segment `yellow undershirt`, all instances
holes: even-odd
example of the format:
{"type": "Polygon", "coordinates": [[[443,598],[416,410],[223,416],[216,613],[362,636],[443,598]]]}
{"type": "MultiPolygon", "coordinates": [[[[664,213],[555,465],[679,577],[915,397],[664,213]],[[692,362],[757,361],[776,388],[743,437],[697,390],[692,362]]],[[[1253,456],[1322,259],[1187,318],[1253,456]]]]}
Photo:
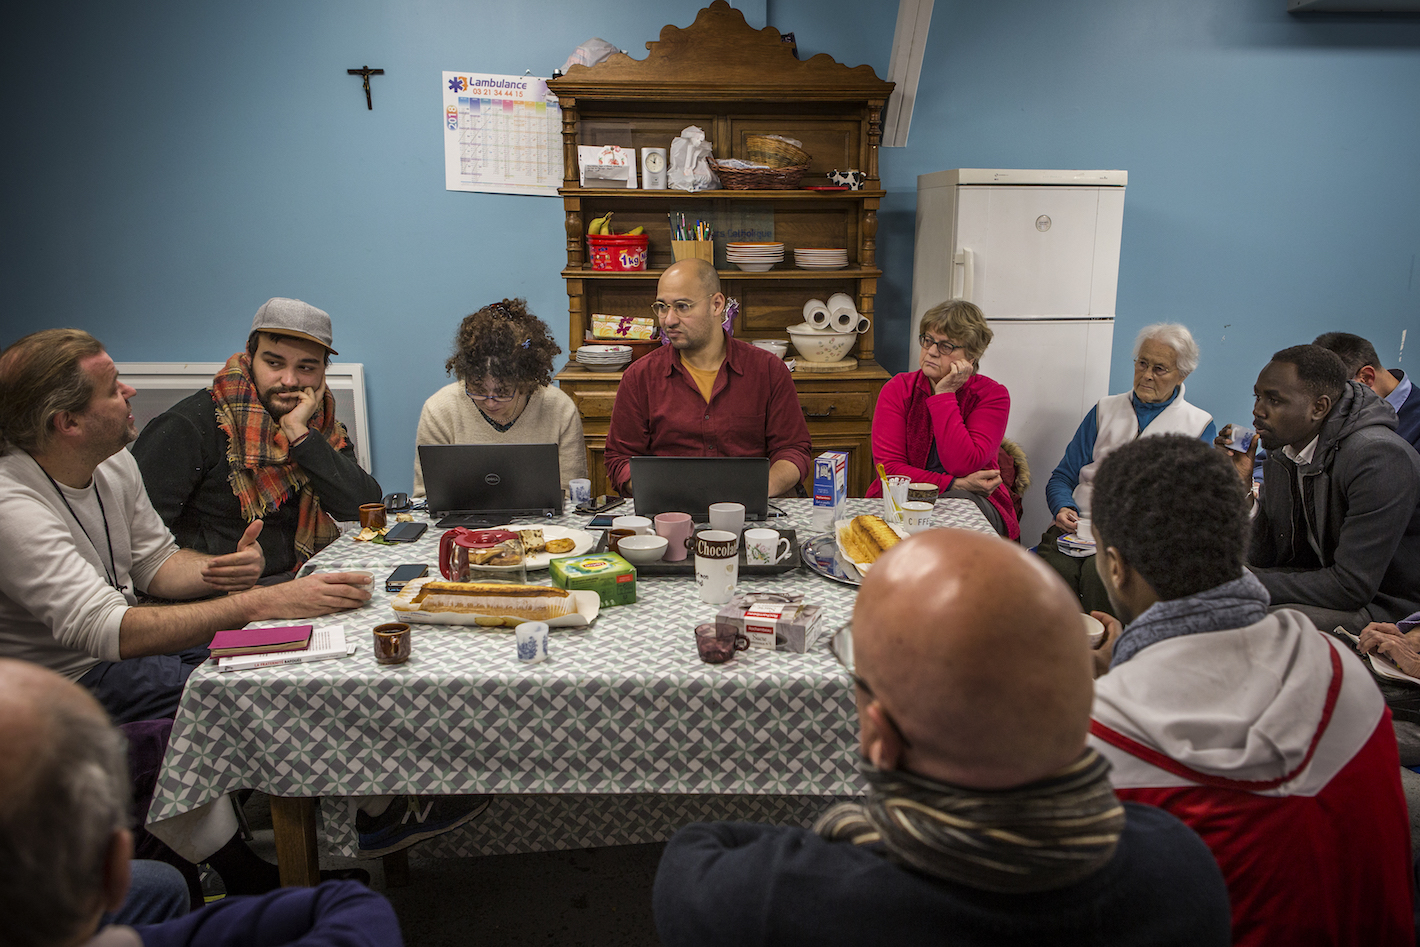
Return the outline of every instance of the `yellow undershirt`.
{"type": "Polygon", "coordinates": [[[710,402],[715,382],[718,375],[719,367],[709,371],[704,371],[694,368],[682,359],[681,364],[694,381],[707,404],[710,402]]]}

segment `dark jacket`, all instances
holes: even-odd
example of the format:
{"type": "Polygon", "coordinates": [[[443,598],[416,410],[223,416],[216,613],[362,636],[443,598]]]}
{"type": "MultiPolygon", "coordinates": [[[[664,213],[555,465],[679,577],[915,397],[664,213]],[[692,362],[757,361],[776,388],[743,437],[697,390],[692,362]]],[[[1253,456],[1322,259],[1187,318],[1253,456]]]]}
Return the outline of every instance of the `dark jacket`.
{"type": "Polygon", "coordinates": [[[1347,611],[1367,608],[1374,621],[1395,621],[1420,609],[1420,458],[1396,432],[1396,417],[1390,406],[1362,384],[1352,382],[1323,423],[1312,463],[1303,469],[1303,490],[1298,489],[1297,466],[1281,449],[1270,451],[1265,462],[1260,508],[1253,525],[1248,561],[1270,593],[1273,605],[1294,603],[1347,611]],[[1321,555],[1313,548],[1308,535],[1315,540],[1321,555]]]}
{"type": "Polygon", "coordinates": [[[1112,859],[1094,875],[1066,888],[1026,894],[999,894],[932,878],[892,862],[879,846],[827,841],[804,828],[721,822],[686,826],[668,842],[658,869],[652,898],[657,931],[663,947],[797,947],[882,944],[906,947],[1026,944],[1044,947],[1166,945],[1201,947],[1230,944],[1230,919],[1226,887],[1217,864],[1200,838],[1173,816],[1152,807],[1124,803],[1128,821],[1112,859]]]}
{"type": "MultiPolygon", "coordinates": [[[[147,425],[133,447],[149,499],[182,548],[213,555],[232,553],[248,525],[229,481],[230,468],[226,456],[229,438],[217,425],[216,411],[210,390],[202,390],[178,403],[147,425]]],[[[291,449],[291,457],[309,477],[324,511],[338,521],[358,521],[360,504],[380,502],[382,495],[378,482],[358,465],[352,443],[337,452],[325,438],[313,434],[291,449]]],[[[265,556],[265,576],[291,572],[297,565],[294,545],[299,504],[294,493],[277,509],[265,515],[259,541],[265,556]]]]}
{"type": "Polygon", "coordinates": [[[134,927],[146,947],[252,947],[256,945],[283,945],[287,947],[402,947],[403,940],[393,907],[383,896],[354,881],[328,882],[313,888],[283,888],[264,895],[224,898],[185,916],[159,924],[134,927]]]}

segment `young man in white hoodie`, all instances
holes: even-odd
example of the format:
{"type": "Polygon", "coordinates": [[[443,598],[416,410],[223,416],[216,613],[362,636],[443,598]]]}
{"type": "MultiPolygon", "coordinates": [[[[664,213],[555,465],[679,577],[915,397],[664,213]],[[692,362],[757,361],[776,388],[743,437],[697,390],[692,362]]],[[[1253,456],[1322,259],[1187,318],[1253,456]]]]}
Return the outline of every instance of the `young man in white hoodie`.
{"type": "Polygon", "coordinates": [[[1369,674],[1349,650],[1322,633],[1301,613],[1285,608],[1269,613],[1268,590],[1243,566],[1249,525],[1243,486],[1226,459],[1192,437],[1163,436],[1140,439],[1114,452],[1100,467],[1094,490],[1097,569],[1123,627],[1106,616],[1108,669],[1097,681],[1090,743],[1114,764],[1111,779],[1119,798],[1159,806],[1193,827],[1211,848],[1229,886],[1235,945],[1413,945],[1409,824],[1389,712],[1369,674]]]}

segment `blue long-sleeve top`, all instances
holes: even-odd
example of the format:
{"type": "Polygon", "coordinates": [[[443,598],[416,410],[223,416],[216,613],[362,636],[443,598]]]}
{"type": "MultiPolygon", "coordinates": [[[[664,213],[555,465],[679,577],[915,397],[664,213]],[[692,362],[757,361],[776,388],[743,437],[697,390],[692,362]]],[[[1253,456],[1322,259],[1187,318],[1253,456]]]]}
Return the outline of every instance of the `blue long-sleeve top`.
{"type": "MultiPolygon", "coordinates": [[[[1078,509],[1072,494],[1079,483],[1080,471],[1092,461],[1094,448],[1098,433],[1097,406],[1091,408],[1079,426],[1062,459],[1053,472],[1046,486],[1046,499],[1053,517],[1063,508],[1078,509]]],[[[1135,412],[1139,430],[1144,430],[1179,394],[1177,386],[1168,399],[1157,403],[1142,402],[1131,391],[1130,400],[1135,412]]],[[[1211,446],[1217,433],[1215,423],[1210,420],[1200,439],[1211,446]]]]}

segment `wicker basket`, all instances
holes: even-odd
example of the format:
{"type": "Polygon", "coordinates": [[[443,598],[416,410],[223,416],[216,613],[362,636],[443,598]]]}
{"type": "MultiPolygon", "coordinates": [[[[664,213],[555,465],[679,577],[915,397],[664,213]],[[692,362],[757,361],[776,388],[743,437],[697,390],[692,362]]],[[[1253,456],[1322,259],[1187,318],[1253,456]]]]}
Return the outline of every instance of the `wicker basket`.
{"type": "Polygon", "coordinates": [[[726,168],[713,159],[709,159],[709,163],[726,189],[796,189],[809,165],[803,164],[782,168],[742,169],[726,168]]]}
{"type": "Polygon", "coordinates": [[[749,160],[755,163],[768,165],[772,168],[781,168],[810,163],[811,158],[809,154],[787,142],[771,136],[749,135],[746,139],[746,146],[749,160]]]}

